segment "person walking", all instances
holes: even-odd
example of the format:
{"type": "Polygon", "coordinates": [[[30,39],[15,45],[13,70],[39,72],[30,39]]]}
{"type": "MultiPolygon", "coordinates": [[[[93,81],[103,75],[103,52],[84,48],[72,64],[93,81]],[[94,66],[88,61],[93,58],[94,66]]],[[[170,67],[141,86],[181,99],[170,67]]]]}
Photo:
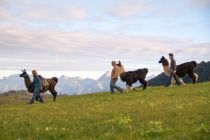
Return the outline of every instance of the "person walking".
{"type": "Polygon", "coordinates": [[[110,89],[111,94],[114,94],[115,90],[115,89],[119,91],[121,94],[123,91],[124,90],[120,87],[116,85],[116,83],[118,79],[118,77],[120,73],[120,69],[117,65],[115,61],[112,61],[111,64],[113,68],[111,74],[110,89]]]}
{"type": "Polygon", "coordinates": [[[170,65],[170,73],[171,71],[169,81],[167,85],[167,87],[171,86],[172,85],[171,80],[172,82],[172,78],[174,78],[176,82],[180,87],[181,83],[177,77],[176,72],[176,62],[174,58],[174,55],[171,53],[169,53],[169,59],[171,60],[170,65]]]}
{"type": "Polygon", "coordinates": [[[33,104],[35,99],[37,98],[42,103],[44,103],[44,101],[42,97],[40,95],[41,88],[41,84],[42,84],[40,79],[38,75],[36,70],[33,70],[32,72],[33,78],[34,76],[33,83],[33,94],[32,98],[29,103],[29,104],[33,104]]]}

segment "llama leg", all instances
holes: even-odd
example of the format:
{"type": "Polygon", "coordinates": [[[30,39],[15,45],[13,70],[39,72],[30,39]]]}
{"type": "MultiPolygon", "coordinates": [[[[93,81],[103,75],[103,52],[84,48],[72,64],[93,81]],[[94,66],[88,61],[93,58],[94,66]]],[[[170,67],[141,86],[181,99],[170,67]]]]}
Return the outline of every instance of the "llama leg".
{"type": "Polygon", "coordinates": [[[127,90],[131,90],[133,88],[131,86],[127,86],[127,90]]]}
{"type": "Polygon", "coordinates": [[[139,81],[142,85],[143,83],[143,90],[145,90],[147,88],[148,84],[149,83],[145,80],[141,80],[139,81]]]}
{"type": "Polygon", "coordinates": [[[132,89],[132,84],[128,83],[126,83],[127,89],[128,91],[132,89]]]}
{"type": "Polygon", "coordinates": [[[194,73],[194,74],[196,78],[196,82],[195,80],[196,84],[198,80],[198,74],[194,73]]]}
{"type": "Polygon", "coordinates": [[[171,82],[172,85],[175,85],[176,83],[175,79],[173,78],[175,77],[172,77],[171,82]]]}
{"type": "Polygon", "coordinates": [[[185,84],[182,78],[178,77],[178,78],[182,85],[186,85],[185,84]]]}
{"type": "Polygon", "coordinates": [[[188,73],[189,77],[193,80],[193,84],[197,83],[196,82],[196,75],[195,77],[194,73],[188,73]]]}
{"type": "Polygon", "coordinates": [[[56,100],[57,92],[56,93],[55,89],[49,89],[49,90],[53,96],[53,100],[55,101],[56,100]]]}

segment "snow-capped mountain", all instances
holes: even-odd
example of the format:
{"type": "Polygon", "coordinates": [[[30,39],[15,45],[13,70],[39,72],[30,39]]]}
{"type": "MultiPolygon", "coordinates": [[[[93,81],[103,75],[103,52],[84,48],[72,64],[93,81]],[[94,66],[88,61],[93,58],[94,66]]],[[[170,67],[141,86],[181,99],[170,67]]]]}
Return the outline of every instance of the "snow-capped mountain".
{"type": "Polygon", "coordinates": [[[25,89],[25,87],[23,79],[18,76],[20,75],[12,75],[8,77],[4,77],[3,79],[0,79],[0,90],[1,92],[5,92],[11,90],[18,90],[25,89]]]}
{"type": "Polygon", "coordinates": [[[96,81],[92,79],[89,78],[83,79],[79,77],[73,77],[61,76],[58,81],[58,83],[56,87],[56,89],[59,93],[64,94],[77,94],[92,93],[92,89],[93,85],[97,84],[96,83],[96,81]]]}
{"type": "MultiPolygon", "coordinates": [[[[110,89],[110,82],[111,74],[109,71],[104,74],[98,79],[96,80],[88,78],[73,77],[61,76],[58,80],[58,82],[56,86],[56,90],[58,91],[58,94],[62,94],[75,95],[91,93],[109,91],[110,89]]],[[[19,77],[19,75],[11,75],[11,76],[0,79],[0,93],[2,92],[6,92],[10,90],[26,90],[23,78],[19,77]]],[[[126,88],[125,83],[121,82],[120,78],[117,83],[117,85],[122,86],[120,87],[126,88]]],[[[138,81],[134,86],[138,86],[139,85],[138,81]]]]}

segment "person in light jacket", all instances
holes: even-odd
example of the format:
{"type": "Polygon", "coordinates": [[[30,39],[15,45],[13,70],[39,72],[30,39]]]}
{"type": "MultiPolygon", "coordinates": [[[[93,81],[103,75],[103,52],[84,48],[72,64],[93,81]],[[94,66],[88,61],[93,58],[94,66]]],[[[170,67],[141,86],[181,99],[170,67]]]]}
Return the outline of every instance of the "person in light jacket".
{"type": "Polygon", "coordinates": [[[111,64],[113,68],[111,74],[110,89],[110,91],[113,95],[115,91],[115,89],[119,91],[121,94],[123,91],[124,90],[120,87],[116,85],[116,83],[118,79],[119,73],[120,75],[120,70],[119,65],[118,67],[115,61],[112,61],[111,64]]]}

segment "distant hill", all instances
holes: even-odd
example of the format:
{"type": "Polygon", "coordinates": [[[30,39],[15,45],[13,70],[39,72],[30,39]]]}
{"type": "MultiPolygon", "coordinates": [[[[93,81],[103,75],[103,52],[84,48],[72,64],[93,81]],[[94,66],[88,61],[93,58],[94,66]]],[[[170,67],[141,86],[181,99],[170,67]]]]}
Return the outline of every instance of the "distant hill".
{"type": "MultiPolygon", "coordinates": [[[[201,64],[200,62],[195,70],[195,73],[198,74],[199,78],[198,77],[198,82],[203,82],[210,81],[210,62],[201,62],[201,64]]],[[[151,86],[155,86],[166,85],[168,80],[168,77],[163,73],[160,74],[154,78],[150,80],[149,81],[149,85],[151,86]]],[[[192,83],[192,81],[187,74],[183,79],[184,82],[187,83],[192,83]]]]}
{"type": "Polygon", "coordinates": [[[27,91],[21,90],[17,91],[11,90],[13,91],[10,91],[0,94],[0,106],[1,104],[10,103],[16,103],[27,102],[31,99],[31,95],[26,92],[27,91]]]}

